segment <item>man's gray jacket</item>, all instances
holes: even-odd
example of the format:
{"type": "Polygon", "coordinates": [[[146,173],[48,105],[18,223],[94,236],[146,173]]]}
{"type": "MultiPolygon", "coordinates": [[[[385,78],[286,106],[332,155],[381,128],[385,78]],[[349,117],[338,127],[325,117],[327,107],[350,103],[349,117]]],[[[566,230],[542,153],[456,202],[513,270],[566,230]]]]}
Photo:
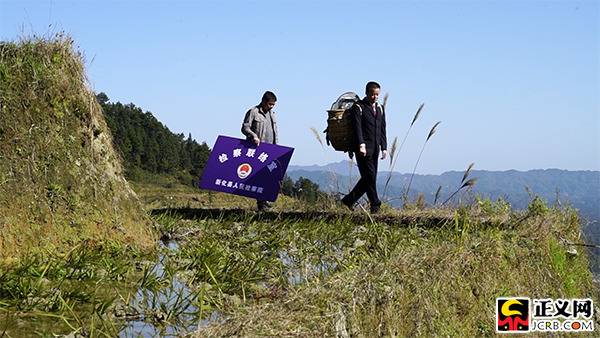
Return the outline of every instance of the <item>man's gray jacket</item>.
{"type": "Polygon", "coordinates": [[[248,140],[252,140],[255,136],[262,141],[268,142],[271,141],[266,139],[267,135],[272,134],[273,138],[274,144],[278,143],[277,123],[276,121],[275,112],[271,110],[265,114],[260,106],[260,105],[251,108],[246,114],[242,126],[241,130],[248,140]],[[271,123],[268,123],[270,119],[271,123]]]}

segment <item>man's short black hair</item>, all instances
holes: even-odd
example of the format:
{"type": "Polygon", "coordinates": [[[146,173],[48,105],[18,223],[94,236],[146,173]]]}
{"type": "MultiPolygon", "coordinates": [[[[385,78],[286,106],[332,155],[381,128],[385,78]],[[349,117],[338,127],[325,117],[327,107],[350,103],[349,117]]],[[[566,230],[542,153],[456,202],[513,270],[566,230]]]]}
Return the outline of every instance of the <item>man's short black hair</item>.
{"type": "Polygon", "coordinates": [[[262,101],[260,102],[264,103],[272,101],[277,101],[277,97],[276,96],[273,92],[269,91],[267,91],[263,94],[262,99],[262,101]]]}
{"type": "Polygon", "coordinates": [[[366,84],[365,93],[366,94],[368,95],[371,89],[379,89],[381,88],[379,84],[377,82],[371,81],[366,84]]]}

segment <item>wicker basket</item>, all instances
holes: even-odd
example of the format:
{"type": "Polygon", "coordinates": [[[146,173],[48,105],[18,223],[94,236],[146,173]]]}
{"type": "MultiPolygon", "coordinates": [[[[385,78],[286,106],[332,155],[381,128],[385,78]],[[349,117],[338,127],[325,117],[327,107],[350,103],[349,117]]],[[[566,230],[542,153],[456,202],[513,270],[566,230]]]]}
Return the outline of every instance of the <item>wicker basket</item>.
{"type": "Polygon", "coordinates": [[[328,144],[331,144],[335,150],[347,152],[348,151],[352,151],[355,142],[352,127],[352,122],[349,114],[347,110],[339,109],[328,110],[329,117],[327,121],[327,127],[326,131],[328,144]]]}
{"type": "Polygon", "coordinates": [[[333,110],[328,110],[328,118],[331,119],[342,119],[345,111],[344,109],[331,109],[333,110]]]}
{"type": "Polygon", "coordinates": [[[339,97],[332,105],[330,110],[326,111],[328,112],[327,129],[325,130],[327,143],[332,145],[335,150],[339,151],[350,152],[354,150],[355,142],[352,127],[352,121],[348,110],[361,98],[356,93],[352,92],[346,92],[339,97]]]}

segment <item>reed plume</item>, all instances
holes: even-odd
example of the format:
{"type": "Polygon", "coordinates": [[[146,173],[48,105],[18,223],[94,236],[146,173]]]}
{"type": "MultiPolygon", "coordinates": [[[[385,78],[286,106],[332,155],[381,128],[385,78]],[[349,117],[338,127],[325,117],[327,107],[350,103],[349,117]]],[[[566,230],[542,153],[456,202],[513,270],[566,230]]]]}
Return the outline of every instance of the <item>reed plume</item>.
{"type": "Polygon", "coordinates": [[[442,186],[440,185],[437,190],[435,194],[434,203],[433,202],[434,206],[436,204],[439,197],[440,191],[441,193],[442,186]]]}
{"type": "Polygon", "coordinates": [[[443,202],[442,205],[446,204],[449,201],[462,189],[467,187],[471,187],[475,185],[477,178],[472,178],[467,180],[468,176],[469,176],[470,172],[474,165],[474,163],[471,163],[466,170],[462,178],[460,187],[443,202]]]}
{"type": "Polygon", "coordinates": [[[405,194],[408,197],[409,192],[412,181],[415,174],[416,170],[417,167],[423,152],[427,143],[434,134],[435,134],[437,127],[441,122],[442,121],[438,121],[431,129],[428,135],[426,140],[423,145],[415,165],[406,191],[405,194]]]}
{"type": "MultiPolygon", "coordinates": [[[[400,145],[397,149],[397,152],[395,147],[397,140],[397,136],[394,140],[394,142],[392,145],[392,151],[390,155],[390,171],[384,187],[383,198],[385,198],[387,191],[398,156],[396,156],[401,150],[404,144],[411,129],[419,117],[424,107],[424,102],[418,108],[406,133],[400,145]]],[[[385,99],[384,97],[384,105],[387,100],[387,94],[385,99]]]]}
{"type": "Polygon", "coordinates": [[[319,132],[315,129],[317,128],[311,127],[310,129],[319,143],[320,143],[323,148],[324,148],[324,144],[321,138],[319,132]]]}

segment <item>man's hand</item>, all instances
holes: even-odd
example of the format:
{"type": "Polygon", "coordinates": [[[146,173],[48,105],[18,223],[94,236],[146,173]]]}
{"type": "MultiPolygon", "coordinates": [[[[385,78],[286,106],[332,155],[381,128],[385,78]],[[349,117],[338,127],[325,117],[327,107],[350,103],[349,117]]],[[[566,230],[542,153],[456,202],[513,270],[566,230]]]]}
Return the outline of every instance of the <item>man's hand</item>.
{"type": "Polygon", "coordinates": [[[387,150],[383,150],[382,153],[381,160],[384,160],[387,156],[387,150]]]}
{"type": "Polygon", "coordinates": [[[256,145],[257,146],[261,145],[260,144],[260,139],[258,137],[254,137],[253,140],[253,141],[256,145]]]}
{"type": "Polygon", "coordinates": [[[366,146],[364,143],[362,144],[360,144],[359,152],[363,155],[361,156],[365,156],[367,155],[366,146]]]}

